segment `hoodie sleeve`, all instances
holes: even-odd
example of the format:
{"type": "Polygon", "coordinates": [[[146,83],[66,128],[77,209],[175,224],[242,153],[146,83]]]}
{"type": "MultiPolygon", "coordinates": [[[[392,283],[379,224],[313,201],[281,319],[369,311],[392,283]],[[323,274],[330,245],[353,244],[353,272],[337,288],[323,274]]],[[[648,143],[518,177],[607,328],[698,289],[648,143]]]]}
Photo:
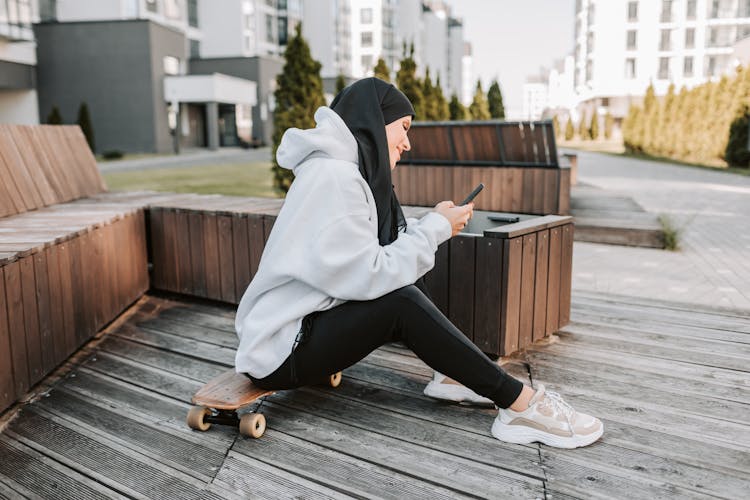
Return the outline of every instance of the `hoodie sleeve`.
{"type": "Polygon", "coordinates": [[[435,253],[439,244],[450,238],[452,232],[448,219],[432,211],[420,219],[411,222],[408,233],[400,233],[396,241],[386,246],[380,246],[378,239],[372,233],[371,223],[366,214],[341,216],[322,228],[314,240],[309,256],[309,265],[302,266],[295,277],[333,297],[345,300],[371,300],[414,282],[434,266],[435,253]]]}

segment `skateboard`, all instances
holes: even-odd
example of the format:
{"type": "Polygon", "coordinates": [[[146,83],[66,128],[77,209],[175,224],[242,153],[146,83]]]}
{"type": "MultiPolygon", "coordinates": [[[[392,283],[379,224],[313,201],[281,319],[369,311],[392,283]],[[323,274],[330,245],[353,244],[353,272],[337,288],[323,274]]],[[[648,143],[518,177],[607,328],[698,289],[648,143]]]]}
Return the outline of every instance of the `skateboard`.
{"type": "MultiPolygon", "coordinates": [[[[212,424],[227,425],[239,427],[240,434],[246,437],[259,438],[264,434],[266,427],[266,420],[263,414],[256,412],[245,413],[240,416],[237,410],[252,403],[261,398],[274,394],[275,391],[262,389],[254,385],[248,377],[231,369],[214,378],[204,385],[192,398],[192,402],[195,406],[190,409],[187,416],[187,424],[192,430],[207,431],[212,424]]],[[[340,371],[329,377],[328,382],[331,387],[336,387],[341,383],[342,375],[340,371]]]]}

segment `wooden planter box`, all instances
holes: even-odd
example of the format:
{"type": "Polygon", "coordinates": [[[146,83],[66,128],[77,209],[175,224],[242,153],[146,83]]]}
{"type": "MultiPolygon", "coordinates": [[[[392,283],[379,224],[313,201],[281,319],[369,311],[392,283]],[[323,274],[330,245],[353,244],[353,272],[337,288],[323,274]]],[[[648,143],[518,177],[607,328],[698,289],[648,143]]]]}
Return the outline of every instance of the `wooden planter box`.
{"type": "Polygon", "coordinates": [[[561,166],[558,159],[551,122],[520,122],[483,121],[479,122],[449,122],[415,123],[410,131],[411,151],[405,154],[393,173],[393,180],[400,201],[403,205],[432,206],[443,200],[459,201],[480,182],[485,183],[485,189],[475,202],[477,209],[505,212],[516,212],[540,215],[569,213],[571,172],[568,162],[561,166]]]}
{"type": "MultiPolygon", "coordinates": [[[[572,272],[573,222],[570,216],[534,216],[514,214],[522,219],[516,223],[499,226],[487,218],[488,212],[476,211],[474,217],[463,233],[440,246],[436,258],[436,267],[426,275],[425,280],[432,299],[442,312],[484,352],[494,356],[505,356],[557,331],[569,322],[572,272]]],[[[409,208],[409,216],[418,216],[419,209],[409,208]]]]}
{"type": "MultiPolygon", "coordinates": [[[[507,355],[557,330],[569,322],[572,258],[573,226],[571,217],[520,215],[521,222],[502,226],[487,219],[488,212],[478,212],[462,234],[440,246],[436,258],[436,266],[426,277],[427,288],[438,307],[483,351],[494,356],[507,355]]],[[[219,197],[195,198],[149,209],[152,272],[151,283],[154,288],[237,304],[257,269],[264,246],[283,200],[219,197]]],[[[429,209],[420,207],[403,207],[407,216],[416,218],[429,209]]]]}

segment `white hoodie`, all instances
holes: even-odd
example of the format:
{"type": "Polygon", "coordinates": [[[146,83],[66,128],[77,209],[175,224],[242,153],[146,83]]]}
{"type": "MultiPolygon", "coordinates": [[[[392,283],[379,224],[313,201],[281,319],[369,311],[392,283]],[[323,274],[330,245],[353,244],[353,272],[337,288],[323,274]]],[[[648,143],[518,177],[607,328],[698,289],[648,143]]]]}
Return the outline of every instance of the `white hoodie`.
{"type": "Polygon", "coordinates": [[[370,188],[359,172],[357,142],[342,119],[331,108],[321,107],[315,113],[316,129],[302,130],[294,128],[287,130],[277,151],[277,162],[284,168],[293,169],[295,177],[263,252],[257,273],[240,300],[235,322],[239,343],[235,363],[237,372],[263,378],[277,369],[291,353],[303,317],[312,312],[330,309],[349,300],[372,300],[414,282],[433,267],[437,246],[451,237],[451,226],[446,218],[432,211],[420,219],[407,219],[407,232],[400,233],[396,241],[386,246],[379,246],[376,205],[370,188]]]}

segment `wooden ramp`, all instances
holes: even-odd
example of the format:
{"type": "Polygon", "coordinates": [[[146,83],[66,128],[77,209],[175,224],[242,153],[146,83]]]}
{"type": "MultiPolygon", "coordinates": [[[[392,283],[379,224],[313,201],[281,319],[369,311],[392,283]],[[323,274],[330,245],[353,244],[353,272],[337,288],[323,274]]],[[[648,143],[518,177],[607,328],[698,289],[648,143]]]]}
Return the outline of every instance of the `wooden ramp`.
{"type": "Polygon", "coordinates": [[[571,213],[574,217],[576,226],[575,240],[588,242],[657,248],[664,248],[664,240],[662,227],[657,216],[646,211],[631,198],[615,194],[603,189],[589,185],[580,184],[571,188],[571,213]]]}
{"type": "Polygon", "coordinates": [[[0,434],[0,497],[37,496],[52,498],[143,497],[160,498],[319,497],[432,498],[578,498],[745,497],[750,482],[750,315],[730,311],[718,312],[636,299],[577,293],[573,298],[572,322],[552,345],[536,345],[506,366],[516,377],[557,390],[573,405],[602,417],[606,433],[600,442],[579,450],[557,450],[541,445],[512,445],[499,442],[488,433],[495,411],[436,403],[421,394],[432,372],[401,345],[387,345],[346,371],[340,388],[313,387],[276,393],[263,403],[270,427],[262,439],[242,439],[235,429],[216,427],[205,433],[191,431],[183,422],[193,393],[205,382],[233,364],[235,341],[232,308],[147,296],[83,352],[80,363],[45,395],[25,405],[0,434]]]}

